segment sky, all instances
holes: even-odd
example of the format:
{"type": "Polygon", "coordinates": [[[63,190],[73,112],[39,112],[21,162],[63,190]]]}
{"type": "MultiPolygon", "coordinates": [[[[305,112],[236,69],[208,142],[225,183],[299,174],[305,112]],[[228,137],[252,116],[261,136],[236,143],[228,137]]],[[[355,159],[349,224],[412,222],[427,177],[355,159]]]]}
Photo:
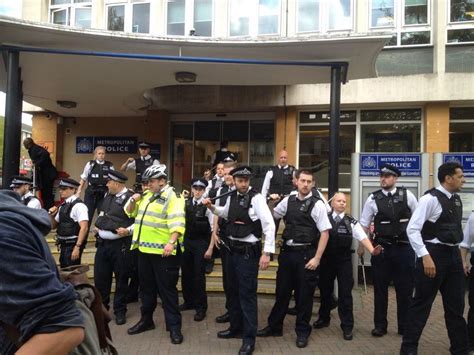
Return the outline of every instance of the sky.
{"type": "Polygon", "coordinates": [[[21,16],[22,0],[0,0],[0,15],[15,17],[21,18],[21,16]]]}
{"type": "MultiPolygon", "coordinates": [[[[5,93],[4,93],[0,91],[0,116],[5,116],[5,100],[6,96],[5,93]]],[[[32,116],[31,114],[23,113],[22,116],[22,123],[30,125],[32,125],[32,116]]]]}

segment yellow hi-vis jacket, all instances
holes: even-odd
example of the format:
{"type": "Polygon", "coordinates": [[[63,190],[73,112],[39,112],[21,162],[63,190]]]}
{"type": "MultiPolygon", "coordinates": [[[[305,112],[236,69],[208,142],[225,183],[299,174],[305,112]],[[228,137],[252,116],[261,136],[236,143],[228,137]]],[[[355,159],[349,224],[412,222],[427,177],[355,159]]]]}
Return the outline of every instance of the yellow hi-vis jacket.
{"type": "Polygon", "coordinates": [[[183,238],[185,231],[185,223],[184,198],[177,196],[172,187],[166,186],[160,193],[156,194],[148,192],[137,202],[134,210],[130,213],[126,212],[128,216],[135,217],[134,229],[131,250],[138,248],[140,252],[151,254],[163,254],[164,247],[170,239],[172,234],[176,232],[180,234],[176,248],[173,250],[172,255],[176,255],[176,251],[179,246],[183,252],[183,238]]]}

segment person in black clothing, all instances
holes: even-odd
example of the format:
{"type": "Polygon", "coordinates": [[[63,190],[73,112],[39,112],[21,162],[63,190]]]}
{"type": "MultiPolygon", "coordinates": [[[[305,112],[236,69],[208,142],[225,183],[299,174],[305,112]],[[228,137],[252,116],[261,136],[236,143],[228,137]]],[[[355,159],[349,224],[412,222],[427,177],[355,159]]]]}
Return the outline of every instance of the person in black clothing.
{"type": "Polygon", "coordinates": [[[136,176],[135,181],[134,188],[136,192],[143,192],[141,184],[142,180],[141,176],[148,167],[152,165],[160,165],[159,160],[153,158],[150,154],[150,146],[147,142],[142,142],[138,145],[139,149],[139,157],[137,158],[130,157],[124,162],[120,168],[121,171],[124,172],[128,170],[135,170],[136,176]]]}
{"type": "Polygon", "coordinates": [[[461,256],[459,246],[463,239],[462,221],[463,209],[461,199],[457,193],[461,190],[465,180],[462,166],[456,162],[448,162],[440,166],[437,174],[440,185],[428,191],[425,195],[421,197],[417,208],[413,214],[407,228],[407,232],[410,243],[417,257],[416,261],[415,282],[415,293],[406,315],[409,320],[406,325],[401,346],[400,354],[417,354],[418,342],[430,313],[432,305],[439,290],[442,296],[446,326],[450,342],[450,354],[468,354],[468,336],[466,322],[463,316],[465,299],[465,277],[464,272],[465,260],[461,256]]]}
{"type": "Polygon", "coordinates": [[[111,162],[106,160],[105,159],[106,150],[104,146],[97,146],[95,149],[94,159],[87,162],[81,176],[80,185],[77,191],[77,196],[80,196],[85,184],[88,184],[84,196],[84,202],[88,208],[89,220],[91,223],[96,209],[99,210],[108,187],[106,185],[108,172],[114,168],[111,162]]]}
{"type": "Polygon", "coordinates": [[[81,264],[81,257],[86,244],[89,223],[87,207],[76,195],[77,188],[80,184],[73,179],[63,178],[58,185],[60,197],[65,201],[58,207],[54,206],[49,209],[49,212],[53,229],[57,227],[57,233],[56,242],[60,249],[60,268],[81,264]]]}
{"type": "Polygon", "coordinates": [[[234,153],[228,150],[228,141],[222,141],[220,145],[220,149],[214,153],[214,155],[212,159],[212,169],[215,169],[216,165],[221,162],[226,163],[232,163],[237,161],[236,157],[234,153]]]}
{"type": "Polygon", "coordinates": [[[194,321],[201,321],[205,318],[207,310],[206,278],[205,273],[206,259],[211,258],[214,246],[211,237],[213,222],[213,214],[202,203],[203,195],[208,182],[202,178],[195,178],[191,183],[193,196],[187,200],[185,205],[186,217],[186,228],[184,238],[184,250],[181,263],[182,271],[181,280],[184,302],[180,307],[181,311],[191,309],[195,309],[196,313],[194,317],[194,321]]]}
{"type": "Polygon", "coordinates": [[[28,208],[21,203],[18,195],[11,191],[1,190],[0,195],[0,278],[1,282],[0,303],[0,354],[20,353],[25,354],[69,354],[84,339],[84,319],[75,304],[76,294],[72,284],[60,282],[55,261],[51,253],[45,237],[52,227],[46,211],[28,208]],[[17,331],[19,346],[13,342],[12,335],[17,331]],[[11,335],[6,338],[5,330],[11,335]],[[15,280],[9,282],[4,280],[15,280]]]}
{"type": "Polygon", "coordinates": [[[108,174],[107,186],[108,190],[101,207],[95,225],[97,229],[97,250],[95,255],[94,272],[94,282],[102,297],[103,304],[109,310],[110,295],[112,283],[112,277],[114,274],[116,282],[114,301],[114,310],[116,325],[126,324],[127,298],[129,272],[128,268],[131,261],[131,253],[130,249],[133,230],[134,219],[127,216],[124,210],[124,206],[129,199],[134,193],[125,187],[125,183],[128,179],[125,175],[112,169],[108,174]]]}
{"type": "Polygon", "coordinates": [[[29,155],[35,167],[35,182],[36,186],[41,192],[41,197],[43,201],[43,207],[47,210],[54,205],[53,187],[55,179],[57,178],[57,171],[51,160],[49,152],[44,148],[35,143],[32,138],[26,138],[23,142],[24,147],[28,150],[29,155]]]}

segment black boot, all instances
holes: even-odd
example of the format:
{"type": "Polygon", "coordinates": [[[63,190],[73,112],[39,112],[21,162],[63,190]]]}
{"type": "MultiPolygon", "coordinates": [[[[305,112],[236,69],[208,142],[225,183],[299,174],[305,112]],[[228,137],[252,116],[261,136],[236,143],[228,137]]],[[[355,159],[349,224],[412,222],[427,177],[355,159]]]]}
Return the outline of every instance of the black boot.
{"type": "Polygon", "coordinates": [[[151,317],[143,317],[142,315],[142,317],[137,324],[127,330],[127,333],[130,335],[138,334],[149,330],[155,329],[155,325],[151,317]]]}

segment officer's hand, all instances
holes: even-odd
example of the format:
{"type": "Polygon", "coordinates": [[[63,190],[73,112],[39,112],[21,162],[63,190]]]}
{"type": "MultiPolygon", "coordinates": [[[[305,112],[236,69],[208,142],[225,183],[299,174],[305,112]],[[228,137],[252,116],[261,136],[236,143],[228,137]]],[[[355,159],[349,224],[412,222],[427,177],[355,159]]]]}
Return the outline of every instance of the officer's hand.
{"type": "Polygon", "coordinates": [[[364,246],[361,244],[359,244],[357,251],[358,256],[360,257],[364,255],[365,249],[364,251],[364,246]]]}
{"type": "Polygon", "coordinates": [[[119,227],[121,228],[117,228],[116,231],[119,236],[124,237],[129,236],[129,230],[127,228],[119,227]]]}
{"type": "Polygon", "coordinates": [[[316,257],[312,257],[305,266],[305,269],[314,270],[316,270],[320,263],[320,260],[317,260],[316,257]]]}
{"type": "Polygon", "coordinates": [[[428,254],[422,257],[422,259],[424,268],[424,272],[426,276],[430,278],[434,278],[436,275],[436,268],[434,263],[430,255],[428,254]]]}
{"type": "Polygon", "coordinates": [[[206,206],[206,207],[210,209],[212,207],[212,203],[210,199],[208,198],[206,198],[202,200],[202,204],[206,206]]]}
{"type": "Polygon", "coordinates": [[[80,255],[80,248],[76,246],[74,246],[71,256],[71,260],[74,260],[72,261],[79,259],[80,255]]]}
{"type": "Polygon", "coordinates": [[[52,206],[54,207],[51,207],[48,211],[49,214],[55,216],[58,211],[58,207],[56,206],[52,206]]]}
{"type": "Polygon", "coordinates": [[[264,254],[263,253],[260,259],[259,264],[260,270],[266,270],[268,268],[270,260],[270,256],[268,256],[264,254]]]}
{"type": "Polygon", "coordinates": [[[204,256],[204,258],[209,260],[210,259],[211,259],[213,252],[213,248],[208,248],[205,253],[204,256]]]}
{"type": "Polygon", "coordinates": [[[164,250],[162,256],[163,257],[167,257],[171,255],[174,249],[175,245],[170,243],[167,243],[164,248],[164,250]]]}
{"type": "Polygon", "coordinates": [[[381,245],[377,245],[377,246],[373,248],[373,250],[371,254],[374,256],[378,256],[383,251],[383,247],[381,245]]]}
{"type": "Polygon", "coordinates": [[[183,189],[182,194],[184,198],[188,198],[190,196],[190,192],[188,190],[184,190],[183,189]]]}
{"type": "Polygon", "coordinates": [[[469,264],[466,260],[463,260],[463,266],[464,272],[466,276],[469,276],[471,268],[470,262],[469,264]]]}
{"type": "Polygon", "coordinates": [[[142,195],[138,193],[136,193],[132,195],[132,197],[137,203],[142,197],[142,195]]]}
{"type": "Polygon", "coordinates": [[[220,245],[221,241],[218,235],[216,234],[218,233],[212,232],[211,237],[212,238],[217,249],[220,249],[220,245]]]}
{"type": "Polygon", "coordinates": [[[130,157],[127,159],[127,163],[130,163],[134,161],[134,158],[132,157],[130,157]]]}
{"type": "Polygon", "coordinates": [[[270,199],[274,200],[278,200],[280,199],[280,195],[276,194],[271,194],[269,195],[270,199]]]}

